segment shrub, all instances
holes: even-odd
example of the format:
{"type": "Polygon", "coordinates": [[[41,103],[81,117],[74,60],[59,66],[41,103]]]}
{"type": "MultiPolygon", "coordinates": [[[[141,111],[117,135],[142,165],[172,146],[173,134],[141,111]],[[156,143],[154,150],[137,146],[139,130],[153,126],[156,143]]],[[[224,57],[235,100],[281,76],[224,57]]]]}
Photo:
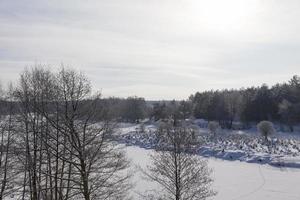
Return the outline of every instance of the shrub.
{"type": "Polygon", "coordinates": [[[260,133],[265,139],[266,141],[268,137],[269,136],[275,133],[275,130],[272,122],[268,121],[261,121],[261,122],[257,124],[257,128],[260,133]]]}

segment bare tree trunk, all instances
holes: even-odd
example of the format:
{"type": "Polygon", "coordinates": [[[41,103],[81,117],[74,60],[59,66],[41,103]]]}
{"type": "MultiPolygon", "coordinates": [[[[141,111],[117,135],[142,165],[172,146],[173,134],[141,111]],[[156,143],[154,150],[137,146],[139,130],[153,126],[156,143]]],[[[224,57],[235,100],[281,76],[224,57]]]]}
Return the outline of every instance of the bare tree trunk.
{"type": "MultiPolygon", "coordinates": [[[[193,141],[192,136],[194,132],[185,127],[175,127],[172,125],[168,125],[160,129],[161,132],[157,134],[163,146],[158,146],[157,151],[153,154],[151,156],[152,165],[148,165],[147,171],[142,169],[143,173],[151,180],[158,183],[163,188],[162,191],[156,191],[156,194],[161,193],[158,197],[154,194],[155,198],[167,200],[187,200],[185,199],[194,200],[203,200],[216,194],[209,188],[213,180],[209,177],[211,172],[208,168],[206,162],[194,155],[187,153],[193,141]]],[[[181,124],[178,123],[177,126],[181,124]]]]}

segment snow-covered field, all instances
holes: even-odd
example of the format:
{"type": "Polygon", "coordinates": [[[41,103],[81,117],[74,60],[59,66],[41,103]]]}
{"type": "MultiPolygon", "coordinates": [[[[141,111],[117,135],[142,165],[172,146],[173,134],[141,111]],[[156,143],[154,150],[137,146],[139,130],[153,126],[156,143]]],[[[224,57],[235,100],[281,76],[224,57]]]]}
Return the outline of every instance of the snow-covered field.
{"type": "MultiPolygon", "coordinates": [[[[218,200],[300,200],[300,169],[294,168],[279,168],[266,165],[236,161],[230,161],[212,158],[208,158],[209,166],[214,170],[213,175],[215,181],[213,187],[218,193],[213,199],[218,200]]],[[[148,150],[134,146],[128,146],[125,148],[128,158],[132,161],[134,165],[139,165],[144,168],[149,162],[149,153],[154,150],[148,150]]],[[[134,190],[134,200],[142,199],[137,193],[143,194],[145,190],[155,189],[157,187],[154,183],[150,183],[141,178],[141,173],[135,170],[134,180],[137,184],[134,190]]]]}
{"type": "MultiPolygon", "coordinates": [[[[200,155],[210,158],[217,158],[225,160],[233,160],[251,163],[258,163],[281,167],[281,166],[293,168],[300,168],[300,139],[299,135],[279,132],[272,136],[272,138],[267,142],[258,134],[256,130],[247,130],[239,131],[223,130],[215,137],[213,139],[206,128],[198,128],[197,131],[193,152],[200,155]]],[[[157,143],[155,132],[157,124],[150,124],[146,125],[141,129],[140,125],[134,124],[120,124],[118,132],[120,132],[119,142],[129,145],[138,146],[147,149],[153,149],[156,147],[157,143]]]]}
{"type": "MultiPolygon", "coordinates": [[[[255,130],[241,131],[225,131],[216,139],[208,140],[207,129],[201,128],[198,135],[207,141],[196,147],[196,152],[205,159],[208,159],[209,165],[213,170],[214,183],[213,188],[219,193],[212,199],[219,200],[300,200],[300,138],[298,134],[292,134],[279,132],[274,135],[271,141],[271,148],[267,145],[263,141],[255,130]]],[[[135,124],[123,124],[118,128],[122,136],[120,141],[126,144],[126,151],[133,164],[144,168],[149,162],[149,155],[155,147],[155,137],[153,136],[155,131],[155,125],[151,124],[144,127],[142,132],[140,126],[135,124]]],[[[144,194],[146,190],[158,189],[156,185],[141,178],[141,173],[135,168],[135,173],[134,180],[136,184],[133,195],[135,200],[144,199],[137,193],[144,194]]]]}

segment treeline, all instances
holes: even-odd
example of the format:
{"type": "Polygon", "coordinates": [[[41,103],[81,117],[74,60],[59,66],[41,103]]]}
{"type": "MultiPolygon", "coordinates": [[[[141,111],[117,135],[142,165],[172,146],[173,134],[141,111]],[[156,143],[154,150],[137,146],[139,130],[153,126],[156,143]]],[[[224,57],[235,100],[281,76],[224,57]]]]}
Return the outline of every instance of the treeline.
{"type": "Polygon", "coordinates": [[[137,97],[130,97],[126,99],[114,98],[105,99],[107,107],[110,111],[110,116],[121,121],[138,122],[140,119],[149,118],[156,121],[162,119],[166,119],[171,118],[176,120],[192,118],[203,119],[210,121],[218,121],[222,128],[232,129],[235,122],[242,124],[242,128],[250,127],[250,125],[265,120],[275,122],[287,127],[290,131],[294,131],[294,125],[300,123],[300,76],[295,76],[286,83],[277,84],[271,87],[264,84],[259,87],[254,87],[238,89],[198,92],[190,96],[187,100],[179,101],[167,101],[147,102],[145,99],[137,97]]]}
{"type": "Polygon", "coordinates": [[[150,108],[145,99],[140,97],[132,96],[134,97],[122,98],[112,97],[101,99],[100,104],[102,104],[101,107],[105,108],[107,115],[111,120],[116,120],[120,122],[126,122],[137,123],[141,120],[149,117],[150,108]]]}
{"type": "Polygon", "coordinates": [[[223,127],[232,128],[233,121],[239,121],[248,124],[252,122],[258,122],[263,120],[267,120],[287,125],[292,132],[295,124],[300,123],[300,76],[294,76],[291,80],[286,83],[279,84],[269,87],[265,84],[259,87],[254,87],[237,90],[226,90],[208,91],[191,95],[189,99],[193,105],[193,116],[197,118],[202,118],[209,121],[214,120],[218,121],[223,127]]]}
{"type": "MultiPolygon", "coordinates": [[[[288,82],[274,85],[270,87],[265,84],[259,87],[255,87],[227,90],[221,90],[198,92],[190,96],[187,100],[179,101],[146,101],[144,98],[135,96],[126,98],[119,98],[115,97],[105,98],[100,98],[97,102],[98,106],[102,108],[106,118],[112,120],[112,119],[121,122],[130,122],[135,123],[147,118],[155,121],[163,119],[167,119],[171,118],[176,120],[192,118],[203,119],[210,121],[218,121],[222,128],[232,129],[235,122],[241,123],[243,128],[251,127],[249,125],[265,120],[275,122],[287,127],[289,131],[293,131],[296,124],[300,123],[300,76],[294,76],[288,82]]],[[[12,113],[16,113],[20,110],[16,109],[20,102],[15,101],[12,113]]],[[[96,119],[101,120],[104,116],[103,114],[96,119]]],[[[0,101],[0,108],[2,104],[5,104],[5,101],[0,101]]],[[[88,99],[84,101],[88,104],[88,99]]],[[[5,109],[1,112],[6,113],[5,109]]]]}
{"type": "Polygon", "coordinates": [[[122,98],[113,97],[102,99],[101,100],[102,107],[106,108],[107,115],[111,119],[116,120],[120,122],[130,122],[137,123],[146,118],[151,119],[155,121],[163,119],[186,119],[191,117],[192,113],[192,105],[190,101],[181,101],[179,102],[174,100],[170,101],[158,101],[150,102],[145,100],[144,98],[133,96],[134,97],[122,98]]]}

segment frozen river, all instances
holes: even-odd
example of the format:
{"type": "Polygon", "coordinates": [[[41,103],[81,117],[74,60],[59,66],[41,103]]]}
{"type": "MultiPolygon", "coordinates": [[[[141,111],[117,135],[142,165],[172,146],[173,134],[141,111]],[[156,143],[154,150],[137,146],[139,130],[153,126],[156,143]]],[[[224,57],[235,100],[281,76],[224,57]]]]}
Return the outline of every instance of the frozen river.
{"type": "MultiPolygon", "coordinates": [[[[214,171],[212,175],[215,181],[213,187],[218,193],[213,199],[218,200],[300,200],[300,169],[284,168],[276,168],[268,165],[252,164],[236,161],[222,161],[224,160],[209,158],[209,165],[214,171]]],[[[148,162],[149,164],[149,154],[153,150],[148,150],[137,147],[129,146],[126,150],[128,158],[132,161],[134,165],[138,165],[144,168],[148,162]]],[[[135,169],[134,181],[137,183],[135,188],[134,199],[140,199],[138,193],[142,193],[146,190],[154,189],[157,186],[142,179],[141,180],[140,173],[135,169]]]]}

